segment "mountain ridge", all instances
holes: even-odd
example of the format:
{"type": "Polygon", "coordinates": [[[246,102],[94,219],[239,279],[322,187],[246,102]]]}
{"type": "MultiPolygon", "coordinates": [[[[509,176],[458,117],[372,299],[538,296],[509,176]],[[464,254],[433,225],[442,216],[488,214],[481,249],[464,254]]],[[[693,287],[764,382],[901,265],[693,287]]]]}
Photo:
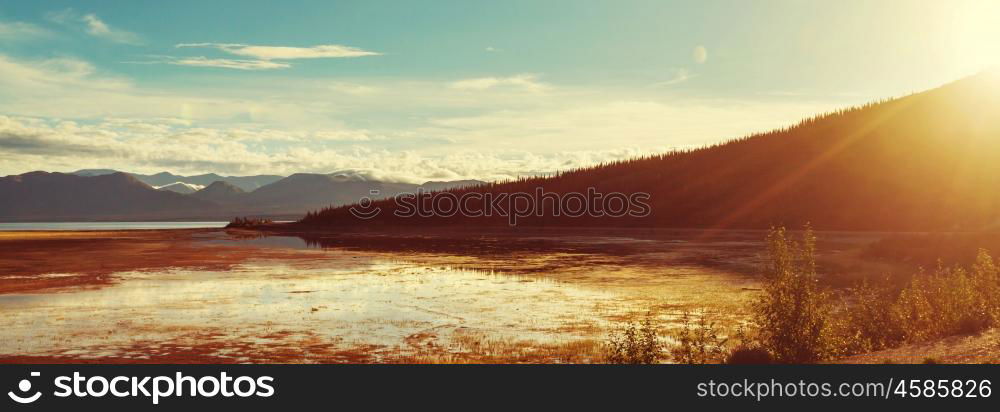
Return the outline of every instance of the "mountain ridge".
{"type": "MultiPolygon", "coordinates": [[[[212,173],[189,176],[179,175],[164,171],[150,175],[123,172],[131,175],[151,186],[163,186],[175,183],[183,183],[201,186],[206,186],[216,181],[224,181],[232,184],[246,191],[251,191],[284,178],[283,176],[275,175],[224,176],[212,173]]],[[[116,173],[120,172],[112,169],[83,169],[68,173],[83,176],[95,176],[116,173]]]]}
{"type": "Polygon", "coordinates": [[[69,174],[42,172],[30,172],[25,174],[0,178],[0,219],[23,221],[39,215],[55,220],[70,219],[82,216],[90,218],[116,218],[122,216],[129,216],[139,219],[158,219],[180,214],[202,213],[211,214],[218,211],[216,205],[170,191],[157,190],[126,173],[117,173],[95,176],[78,176],[69,174]]]}
{"type": "MultiPolygon", "coordinates": [[[[372,181],[342,181],[330,175],[303,173],[284,178],[253,191],[245,191],[235,184],[220,180],[215,181],[200,190],[181,194],[168,187],[155,188],[142,180],[136,175],[122,172],[69,174],[56,172],[35,171],[22,174],[0,177],[0,221],[90,220],[205,219],[226,219],[242,215],[294,218],[303,215],[309,210],[327,205],[349,203],[369,194],[373,190],[382,190],[391,194],[420,186],[372,181]]],[[[177,176],[163,172],[160,177],[177,176]]],[[[177,182],[166,186],[191,184],[177,182]]]]}
{"type": "MultiPolygon", "coordinates": [[[[517,220],[520,226],[598,226],[728,228],[762,229],[772,225],[799,227],[808,223],[819,229],[842,230],[974,230],[997,227],[1000,222],[1000,191],[993,189],[1000,175],[1000,74],[989,72],[959,80],[927,91],[811,117],[789,127],[743,137],[698,149],[648,156],[564,172],[552,177],[525,178],[452,191],[456,193],[533,193],[539,187],[558,194],[585,193],[591,188],[602,193],[649,193],[651,214],[643,217],[572,217],[553,213],[550,207],[540,216],[528,216],[517,220]]],[[[509,225],[506,216],[401,218],[392,213],[397,205],[381,200],[373,205],[383,211],[376,219],[356,219],[350,212],[350,205],[323,209],[299,222],[303,226],[321,227],[359,225],[509,225]]]]}

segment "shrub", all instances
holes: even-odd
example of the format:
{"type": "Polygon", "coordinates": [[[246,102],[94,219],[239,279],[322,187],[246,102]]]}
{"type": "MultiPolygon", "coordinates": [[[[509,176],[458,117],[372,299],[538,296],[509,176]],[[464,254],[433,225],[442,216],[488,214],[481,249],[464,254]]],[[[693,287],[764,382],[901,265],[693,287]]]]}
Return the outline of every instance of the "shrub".
{"type": "Polygon", "coordinates": [[[976,315],[983,319],[987,326],[996,325],[1000,319],[1000,272],[994,260],[985,249],[979,249],[976,260],[972,267],[971,276],[972,289],[976,292],[973,310],[976,315]]]}
{"type": "Polygon", "coordinates": [[[733,349],[729,354],[725,360],[725,364],[738,365],[751,365],[770,364],[774,362],[769,352],[759,347],[744,346],[740,345],[733,349]]]}
{"type": "Polygon", "coordinates": [[[996,299],[996,270],[990,257],[984,253],[980,256],[981,261],[969,271],[961,267],[949,268],[939,267],[933,274],[920,273],[902,290],[895,304],[896,314],[907,341],[919,341],[953,335],[975,333],[984,330],[994,322],[998,303],[996,299]]]}
{"type": "Polygon", "coordinates": [[[725,347],[727,340],[720,338],[715,322],[707,320],[708,316],[704,312],[699,316],[697,321],[692,321],[690,313],[686,312],[682,316],[680,329],[674,336],[679,345],[671,350],[674,360],[679,363],[690,364],[701,364],[721,362],[725,356],[726,352],[725,347]]]}
{"type": "Polygon", "coordinates": [[[928,273],[921,270],[902,285],[895,284],[887,277],[873,279],[867,278],[860,284],[845,291],[842,308],[834,312],[833,296],[818,286],[815,262],[815,240],[808,226],[800,243],[790,240],[784,228],[772,228],[767,236],[768,258],[762,271],[764,278],[763,292],[752,308],[756,336],[750,344],[742,344],[728,356],[734,362],[740,362],[753,351],[770,354],[776,363],[803,363],[819,361],[833,356],[875,351],[952,335],[977,333],[1000,323],[1000,272],[994,259],[984,250],[980,250],[974,264],[969,267],[947,267],[939,263],[937,270],[928,273]]]}
{"type": "Polygon", "coordinates": [[[897,346],[902,343],[905,337],[904,332],[897,318],[893,303],[897,299],[887,276],[875,279],[865,278],[861,284],[849,290],[848,295],[852,301],[845,312],[846,324],[838,334],[839,351],[847,354],[874,351],[897,346]]]}
{"type": "Polygon", "coordinates": [[[735,344],[733,348],[727,355],[724,363],[729,364],[769,364],[774,363],[773,358],[769,352],[760,346],[755,336],[751,337],[748,330],[744,325],[738,326],[734,336],[735,344]]]}
{"type": "Polygon", "coordinates": [[[663,351],[663,345],[654,326],[651,314],[647,314],[644,320],[638,324],[633,322],[623,329],[611,332],[605,345],[606,349],[606,359],[609,363],[620,364],[651,364],[659,362],[664,356],[663,351]]]}
{"type": "Polygon", "coordinates": [[[818,285],[815,261],[815,238],[810,227],[806,226],[801,243],[789,240],[784,228],[772,228],[767,235],[768,260],[763,270],[764,281],[763,293],[753,306],[754,320],[758,329],[757,339],[761,347],[772,355],[775,361],[781,363],[808,363],[823,360],[833,353],[832,337],[829,319],[831,311],[830,298],[818,285]]]}

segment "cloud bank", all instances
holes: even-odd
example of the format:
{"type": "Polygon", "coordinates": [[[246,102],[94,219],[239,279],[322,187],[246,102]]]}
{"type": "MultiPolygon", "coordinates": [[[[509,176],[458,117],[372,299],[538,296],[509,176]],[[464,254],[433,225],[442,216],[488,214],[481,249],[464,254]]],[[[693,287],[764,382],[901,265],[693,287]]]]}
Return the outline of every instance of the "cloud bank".
{"type": "Polygon", "coordinates": [[[367,170],[368,179],[420,183],[431,180],[479,179],[490,180],[545,173],[638,155],[642,152],[635,148],[598,151],[567,151],[555,154],[536,154],[525,151],[486,152],[463,150],[437,155],[354,146],[336,149],[314,144],[319,134],[305,133],[288,135],[283,132],[233,129],[212,129],[183,126],[181,122],[146,123],[115,121],[93,124],[0,116],[0,170],[21,169],[25,171],[39,169],[70,171],[83,168],[111,168],[143,173],[151,173],[167,170],[182,173],[199,173],[206,170],[230,174],[251,174],[266,173],[289,174],[299,172],[327,173],[349,170],[367,170]],[[290,145],[274,150],[260,150],[254,143],[276,140],[307,142],[302,145],[290,145]]]}
{"type": "Polygon", "coordinates": [[[144,43],[139,35],[129,31],[113,27],[104,21],[94,13],[81,14],[72,9],[66,9],[61,11],[48,13],[46,17],[49,21],[67,26],[78,27],[91,36],[117,43],[133,45],[139,45],[144,43]]]}
{"type": "Polygon", "coordinates": [[[176,45],[177,48],[214,48],[230,54],[264,60],[281,60],[327,58],[347,58],[379,55],[379,53],[348,46],[338,45],[320,45],[308,47],[273,46],[217,43],[185,43],[176,45]]]}
{"type": "Polygon", "coordinates": [[[638,155],[700,145],[793,123],[801,118],[840,106],[842,102],[690,100],[673,98],[652,87],[639,94],[599,88],[541,83],[535,75],[495,76],[437,80],[341,78],[292,78],[279,82],[248,76],[216,80],[211,84],[188,89],[141,86],[130,79],[102,71],[86,61],[67,57],[29,60],[0,55],[0,174],[17,174],[32,170],[69,171],[84,168],[112,168],[149,174],[165,170],[179,173],[280,174],[373,168],[415,181],[469,179],[487,180],[548,173],[638,155]]]}
{"type": "Polygon", "coordinates": [[[0,41],[7,40],[26,40],[52,36],[50,31],[34,24],[14,21],[8,22],[0,21],[0,41]]]}
{"type": "Polygon", "coordinates": [[[188,66],[225,68],[243,70],[260,70],[279,69],[291,67],[291,64],[261,60],[218,59],[212,59],[200,56],[196,57],[184,58],[170,58],[165,60],[166,63],[175,65],[188,66]]]}
{"type": "Polygon", "coordinates": [[[210,58],[203,56],[185,58],[173,57],[164,58],[163,62],[176,65],[224,68],[243,70],[257,70],[280,69],[288,68],[293,66],[286,60],[337,58],[351,58],[381,55],[379,53],[354,47],[333,44],[305,47],[252,45],[228,43],[184,43],[175,45],[175,48],[209,48],[218,50],[245,59],[210,58]]]}
{"type": "Polygon", "coordinates": [[[492,89],[502,87],[509,87],[516,88],[535,93],[541,93],[550,90],[552,87],[537,80],[537,76],[528,74],[522,74],[509,77],[485,77],[465,79],[451,83],[450,88],[458,90],[467,90],[478,91],[492,89]]]}

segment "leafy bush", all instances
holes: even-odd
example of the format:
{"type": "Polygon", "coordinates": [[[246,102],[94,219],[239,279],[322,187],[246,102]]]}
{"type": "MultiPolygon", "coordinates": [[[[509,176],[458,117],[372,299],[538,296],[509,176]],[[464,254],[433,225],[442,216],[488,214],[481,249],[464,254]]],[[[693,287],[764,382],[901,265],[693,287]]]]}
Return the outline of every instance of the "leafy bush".
{"type": "Polygon", "coordinates": [[[1000,312],[1000,278],[996,264],[985,250],[980,250],[975,263],[969,268],[955,267],[947,268],[941,265],[933,273],[918,272],[903,286],[894,288],[888,280],[873,282],[867,279],[859,286],[850,290],[847,296],[846,324],[837,330],[838,340],[843,343],[842,350],[845,354],[873,351],[952,335],[977,333],[997,323],[1000,312]]]}
{"type": "MultiPolygon", "coordinates": [[[[768,258],[762,272],[764,280],[761,295],[752,305],[750,332],[743,325],[737,329],[732,349],[727,353],[728,339],[722,339],[717,326],[703,313],[696,318],[687,313],[682,316],[680,329],[675,335],[678,345],[669,352],[677,363],[701,364],[723,361],[728,364],[803,363],[822,361],[834,356],[870,352],[952,335],[977,333],[1000,323],[1000,271],[995,260],[984,250],[980,250],[974,264],[967,268],[940,266],[932,273],[919,272],[904,283],[894,282],[888,277],[864,279],[860,284],[839,294],[842,299],[820,288],[815,261],[815,237],[807,225],[800,242],[791,240],[784,228],[772,228],[767,235],[768,258]]],[[[634,323],[610,336],[606,345],[610,363],[655,363],[663,358],[664,348],[649,317],[640,324],[634,323]]]]}
{"type": "Polygon", "coordinates": [[[674,335],[679,345],[671,350],[674,360],[679,363],[690,364],[697,364],[716,363],[722,361],[726,354],[725,348],[727,340],[719,337],[719,333],[715,322],[707,320],[707,316],[703,311],[697,321],[693,321],[689,313],[685,312],[682,316],[680,330],[674,335]]]}
{"type": "Polygon", "coordinates": [[[857,353],[875,351],[897,346],[903,342],[905,338],[904,330],[898,319],[892,303],[897,297],[887,277],[875,279],[866,278],[859,286],[848,290],[849,305],[846,311],[846,325],[841,325],[838,335],[839,350],[843,353],[857,353]]]}
{"type": "Polygon", "coordinates": [[[980,249],[977,255],[976,262],[972,267],[970,279],[975,296],[973,304],[973,313],[985,321],[987,327],[996,325],[1000,319],[1000,271],[995,261],[985,249],[980,249]]]}
{"type": "Polygon", "coordinates": [[[767,235],[768,260],[763,270],[764,281],[763,293],[753,306],[754,320],[758,329],[757,339],[761,347],[772,355],[775,361],[781,363],[808,363],[823,360],[833,353],[833,339],[830,326],[831,304],[830,296],[819,288],[815,262],[815,236],[808,225],[800,243],[789,239],[784,228],[772,228],[767,235]]]}
{"type": "Polygon", "coordinates": [[[769,364],[774,363],[774,360],[769,352],[761,346],[755,336],[750,336],[750,333],[743,324],[737,327],[734,337],[735,344],[726,357],[724,363],[729,364],[769,364]]]}
{"type": "Polygon", "coordinates": [[[975,264],[968,270],[960,267],[946,268],[940,266],[933,274],[920,273],[901,291],[894,305],[898,321],[903,330],[907,341],[919,341],[958,334],[967,334],[979,332],[996,323],[1000,306],[1000,283],[995,262],[985,251],[980,251],[975,264]]]}
{"type": "Polygon", "coordinates": [[[726,358],[724,363],[734,365],[751,365],[770,364],[774,362],[769,352],[760,347],[742,346],[738,346],[731,351],[726,358]]]}
{"type": "Polygon", "coordinates": [[[614,331],[610,334],[605,345],[607,354],[606,359],[609,363],[620,364],[651,364],[659,362],[664,357],[663,346],[653,322],[651,314],[647,314],[644,320],[639,324],[633,322],[622,330],[614,331]]]}

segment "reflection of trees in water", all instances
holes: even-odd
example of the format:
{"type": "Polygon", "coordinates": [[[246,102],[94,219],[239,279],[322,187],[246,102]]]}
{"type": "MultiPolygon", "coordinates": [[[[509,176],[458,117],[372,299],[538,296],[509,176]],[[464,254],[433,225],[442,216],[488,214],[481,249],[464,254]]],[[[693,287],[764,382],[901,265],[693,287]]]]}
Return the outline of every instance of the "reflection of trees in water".
{"type": "Polygon", "coordinates": [[[323,243],[322,238],[318,238],[299,236],[299,238],[303,240],[308,248],[324,249],[334,247],[328,242],[323,243]]]}
{"type": "Polygon", "coordinates": [[[524,239],[501,237],[468,237],[408,236],[322,236],[296,235],[303,239],[308,247],[325,249],[336,248],[397,252],[424,252],[482,256],[487,255],[509,255],[547,253],[595,254],[621,256],[641,252],[632,245],[624,244],[578,243],[546,239],[524,239]]]}
{"type": "Polygon", "coordinates": [[[264,238],[268,236],[261,232],[244,232],[242,231],[238,232],[234,231],[230,231],[227,235],[234,239],[239,240],[254,240],[264,238]]]}

